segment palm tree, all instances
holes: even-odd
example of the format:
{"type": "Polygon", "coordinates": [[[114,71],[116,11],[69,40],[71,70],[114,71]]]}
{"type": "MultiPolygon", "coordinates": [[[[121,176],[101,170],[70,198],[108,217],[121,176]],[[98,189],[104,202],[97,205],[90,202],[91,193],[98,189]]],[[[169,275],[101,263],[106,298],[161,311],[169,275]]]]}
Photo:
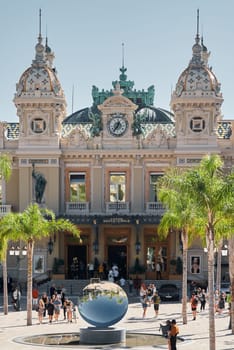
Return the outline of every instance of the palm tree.
{"type": "Polygon", "coordinates": [[[194,230],[193,226],[195,214],[190,199],[184,190],[183,192],[184,182],[183,180],[184,172],[177,168],[172,168],[162,177],[158,180],[157,184],[158,196],[160,201],[164,204],[167,209],[161,220],[159,227],[159,234],[164,236],[168,234],[170,230],[180,232],[183,249],[183,266],[182,289],[182,312],[183,324],[187,324],[187,255],[189,244],[194,230]]]}
{"type": "Polygon", "coordinates": [[[231,301],[230,318],[230,327],[232,331],[232,334],[234,334],[234,234],[229,240],[228,244],[229,256],[229,268],[231,291],[231,301]]]}
{"type": "Polygon", "coordinates": [[[200,235],[205,231],[208,254],[208,286],[210,298],[209,299],[209,328],[210,350],[215,350],[216,346],[215,335],[215,328],[214,293],[214,252],[215,244],[216,226],[223,224],[232,226],[231,221],[233,221],[233,201],[234,179],[234,175],[225,175],[223,171],[223,163],[221,159],[218,155],[209,155],[202,159],[199,166],[187,172],[186,183],[187,192],[199,211],[201,220],[206,222],[205,227],[201,227],[200,235]]]}
{"type": "Polygon", "coordinates": [[[0,238],[0,260],[2,264],[3,282],[3,294],[4,292],[3,299],[3,304],[4,314],[7,315],[8,313],[8,293],[7,274],[7,264],[6,260],[7,260],[6,254],[7,254],[8,241],[5,237],[1,235],[0,238]]]}
{"type": "Polygon", "coordinates": [[[220,291],[221,285],[221,270],[222,258],[222,254],[223,238],[222,238],[218,241],[216,250],[217,258],[216,271],[216,275],[215,288],[220,291]]]}
{"type": "MultiPolygon", "coordinates": [[[[6,254],[6,250],[5,248],[7,243],[5,239],[1,239],[0,254],[0,260],[2,261],[3,275],[3,294],[4,314],[8,314],[8,298],[7,279],[7,275],[6,254]]],[[[11,161],[10,157],[6,154],[1,154],[0,157],[0,178],[6,180],[4,181],[9,181],[12,172],[11,161]]]]}
{"type": "Polygon", "coordinates": [[[2,179],[3,177],[5,181],[9,181],[12,171],[11,165],[12,165],[10,157],[6,154],[1,154],[0,157],[0,176],[2,179]]]}
{"type": "Polygon", "coordinates": [[[14,235],[12,230],[12,226],[13,228],[15,224],[15,217],[13,213],[10,213],[6,215],[0,220],[0,233],[1,231],[0,240],[0,259],[2,263],[3,275],[3,281],[4,299],[3,303],[4,307],[4,314],[7,315],[8,313],[8,298],[7,267],[7,252],[9,241],[13,240],[14,239],[14,235]]]}
{"type": "Polygon", "coordinates": [[[69,232],[78,237],[79,237],[80,232],[76,225],[67,220],[61,219],[55,220],[55,214],[50,210],[46,209],[42,209],[35,203],[28,206],[23,213],[14,213],[9,214],[9,218],[7,218],[8,214],[4,217],[5,227],[4,231],[7,235],[11,229],[10,240],[21,240],[26,242],[27,248],[27,326],[32,325],[32,282],[33,260],[34,245],[36,241],[60,231],[64,231],[69,232]],[[14,228],[14,232],[12,232],[12,228],[14,228]]]}

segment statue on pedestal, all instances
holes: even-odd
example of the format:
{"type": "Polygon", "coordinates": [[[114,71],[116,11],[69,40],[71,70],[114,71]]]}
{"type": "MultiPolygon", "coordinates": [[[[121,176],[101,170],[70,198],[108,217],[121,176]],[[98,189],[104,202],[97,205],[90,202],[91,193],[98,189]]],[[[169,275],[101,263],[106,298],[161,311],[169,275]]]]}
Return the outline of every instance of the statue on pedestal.
{"type": "Polygon", "coordinates": [[[43,197],[47,181],[46,180],[43,174],[40,173],[35,171],[35,166],[33,162],[33,167],[32,176],[34,180],[34,195],[36,202],[36,203],[41,204],[42,202],[43,197]]]}

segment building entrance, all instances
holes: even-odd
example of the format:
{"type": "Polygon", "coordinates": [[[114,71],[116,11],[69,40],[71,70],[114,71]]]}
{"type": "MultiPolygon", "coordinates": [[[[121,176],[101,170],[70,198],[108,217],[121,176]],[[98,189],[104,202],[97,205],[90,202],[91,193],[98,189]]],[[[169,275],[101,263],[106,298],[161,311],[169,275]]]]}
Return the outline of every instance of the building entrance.
{"type": "Polygon", "coordinates": [[[119,277],[124,277],[126,280],[127,276],[127,246],[125,245],[109,245],[108,248],[108,265],[110,269],[115,263],[118,267],[119,271],[119,277]]]}
{"type": "Polygon", "coordinates": [[[167,279],[169,271],[168,260],[168,245],[169,240],[167,236],[164,241],[158,239],[158,237],[154,235],[147,234],[144,239],[145,241],[145,249],[144,253],[145,257],[146,275],[146,279],[167,279]]]}
{"type": "Polygon", "coordinates": [[[87,277],[87,247],[84,245],[69,245],[68,248],[67,260],[68,268],[68,278],[71,279],[86,279],[87,277]]]}

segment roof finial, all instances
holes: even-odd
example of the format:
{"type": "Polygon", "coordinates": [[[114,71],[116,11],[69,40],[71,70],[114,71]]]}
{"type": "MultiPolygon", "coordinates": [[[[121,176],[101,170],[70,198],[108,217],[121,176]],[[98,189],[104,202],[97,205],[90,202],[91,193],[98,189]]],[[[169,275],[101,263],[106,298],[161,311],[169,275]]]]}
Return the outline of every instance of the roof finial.
{"type": "Polygon", "coordinates": [[[124,67],[124,43],[122,43],[122,67],[124,67]]]}
{"type": "Polygon", "coordinates": [[[119,77],[120,79],[120,81],[126,81],[127,77],[127,75],[125,74],[127,70],[128,69],[124,67],[124,43],[122,43],[122,67],[120,69],[121,73],[119,77]]]}
{"type": "Polygon", "coordinates": [[[200,44],[199,27],[199,9],[197,9],[197,28],[195,40],[195,44],[194,44],[192,49],[193,51],[193,56],[191,61],[189,61],[193,64],[200,64],[201,62],[201,54],[202,48],[200,44]]]}
{"type": "Polygon", "coordinates": [[[199,9],[197,9],[197,37],[199,37],[199,9]]]}
{"type": "Polygon", "coordinates": [[[41,7],[39,10],[39,38],[41,38],[41,7]]]}
{"type": "Polygon", "coordinates": [[[35,47],[36,51],[35,61],[34,59],[33,64],[37,65],[39,64],[43,64],[45,63],[44,58],[44,47],[42,43],[41,26],[41,9],[39,9],[39,31],[38,42],[35,47]]]}

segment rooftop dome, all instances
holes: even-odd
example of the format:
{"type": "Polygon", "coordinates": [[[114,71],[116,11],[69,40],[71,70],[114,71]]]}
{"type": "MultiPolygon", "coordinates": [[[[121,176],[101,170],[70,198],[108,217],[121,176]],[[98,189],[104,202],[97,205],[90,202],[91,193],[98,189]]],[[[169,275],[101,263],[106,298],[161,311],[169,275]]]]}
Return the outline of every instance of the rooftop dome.
{"type": "Polygon", "coordinates": [[[42,43],[42,38],[39,33],[38,42],[35,47],[36,54],[31,66],[27,69],[24,72],[21,76],[17,85],[16,86],[16,93],[17,97],[31,97],[40,95],[41,96],[52,96],[65,97],[59,81],[57,77],[55,68],[52,68],[52,62],[48,55],[51,55],[51,48],[48,52],[48,45],[44,46],[42,43]]]}
{"type": "Polygon", "coordinates": [[[136,113],[136,117],[140,117],[140,118],[142,121],[142,123],[148,124],[173,124],[174,122],[174,115],[170,112],[166,110],[161,108],[157,108],[153,106],[147,106],[145,107],[139,108],[136,113]]]}
{"type": "Polygon", "coordinates": [[[212,70],[212,68],[208,66],[208,58],[210,53],[208,52],[206,47],[203,44],[203,39],[201,45],[200,42],[199,34],[197,34],[195,39],[195,43],[192,48],[193,54],[192,58],[187,68],[183,71],[178,80],[176,86],[174,94],[178,97],[190,97],[203,96],[207,97],[210,96],[214,96],[221,97],[220,88],[221,86],[212,70]]]}

